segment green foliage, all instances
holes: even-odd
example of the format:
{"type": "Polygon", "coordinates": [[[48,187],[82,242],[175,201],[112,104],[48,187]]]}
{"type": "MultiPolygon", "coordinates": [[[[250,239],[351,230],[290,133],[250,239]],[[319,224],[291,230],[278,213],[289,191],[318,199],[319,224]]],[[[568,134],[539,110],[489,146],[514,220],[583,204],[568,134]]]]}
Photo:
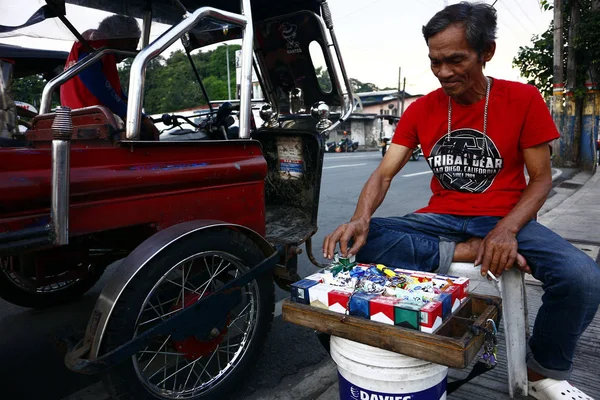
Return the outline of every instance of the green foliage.
{"type": "Polygon", "coordinates": [[[378,91],[379,89],[375,84],[371,83],[364,83],[356,79],[352,78],[350,78],[350,83],[352,87],[353,92],[356,93],[378,91]]]}
{"type": "Polygon", "coordinates": [[[533,45],[530,47],[520,47],[518,54],[513,60],[513,65],[519,69],[521,75],[527,79],[528,83],[537,87],[541,91],[543,95],[551,95],[552,91],[553,61],[553,28],[551,24],[550,28],[540,36],[534,35],[532,39],[533,45]]]}
{"type": "MultiPolygon", "coordinates": [[[[172,53],[169,58],[157,57],[148,64],[146,71],[144,101],[144,111],[149,114],[155,114],[176,111],[206,105],[207,102],[203,95],[187,56],[184,52],[179,50],[172,53]]],[[[229,47],[230,86],[232,97],[236,94],[235,69],[235,51],[241,48],[238,44],[237,45],[219,46],[214,50],[192,54],[192,58],[204,85],[211,100],[223,100],[228,98],[227,75],[227,47],[229,47]]],[[[126,92],[128,91],[129,73],[132,61],[128,58],[119,69],[119,73],[122,85],[126,92]]]]}
{"type": "Polygon", "coordinates": [[[315,70],[320,88],[325,92],[327,93],[331,92],[332,88],[332,84],[330,76],[328,70],[323,68],[324,67],[317,67],[315,70]]]}
{"type": "MultiPolygon", "coordinates": [[[[11,93],[14,100],[28,103],[39,109],[43,89],[47,81],[41,74],[16,79],[12,82],[11,93]]],[[[57,90],[53,95],[51,106],[53,108],[59,106],[59,95],[57,90]]]]}
{"type": "Polygon", "coordinates": [[[583,65],[588,66],[592,74],[592,81],[598,82],[597,80],[600,75],[600,11],[590,12],[583,14],[579,25],[579,34],[574,44],[581,56],[582,62],[583,65]]]}

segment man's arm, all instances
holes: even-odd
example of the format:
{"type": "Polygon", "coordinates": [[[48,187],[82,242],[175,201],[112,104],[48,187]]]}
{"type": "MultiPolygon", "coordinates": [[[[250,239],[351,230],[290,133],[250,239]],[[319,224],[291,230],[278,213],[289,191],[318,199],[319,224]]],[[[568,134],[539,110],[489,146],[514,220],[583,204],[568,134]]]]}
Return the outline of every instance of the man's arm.
{"type": "Polygon", "coordinates": [[[519,201],[515,206],[496,226],[485,238],[479,249],[479,253],[475,262],[476,266],[482,262],[481,273],[483,277],[487,274],[488,269],[496,276],[500,276],[505,269],[510,269],[514,264],[517,256],[518,244],[516,237],[518,233],[537,213],[543,205],[552,187],[549,146],[546,142],[522,151],[529,176],[529,182],[519,201]]]}
{"type": "Polygon", "coordinates": [[[361,247],[365,244],[371,218],[373,214],[383,201],[393,178],[404,166],[409,159],[412,153],[411,148],[396,144],[391,145],[385,156],[380,164],[367,181],[361,192],[355,212],[349,223],[344,224],[340,226],[332,233],[325,238],[323,245],[323,253],[325,258],[332,259],[337,244],[339,241],[341,254],[345,257],[351,255],[355,255],[361,247]],[[352,248],[348,249],[348,242],[353,239],[353,244],[352,248]]]}

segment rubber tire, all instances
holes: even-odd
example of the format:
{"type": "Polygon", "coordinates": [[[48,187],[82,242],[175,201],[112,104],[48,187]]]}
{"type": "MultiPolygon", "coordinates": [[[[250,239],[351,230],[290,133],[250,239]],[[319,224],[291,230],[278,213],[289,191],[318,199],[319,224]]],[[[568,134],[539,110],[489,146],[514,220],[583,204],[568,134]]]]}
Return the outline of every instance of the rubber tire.
{"type": "Polygon", "coordinates": [[[420,153],[417,153],[415,156],[414,152],[411,156],[412,160],[414,161],[418,161],[420,157],[420,153]]]}
{"type": "MultiPolygon", "coordinates": [[[[224,251],[240,259],[248,265],[255,265],[264,259],[264,255],[257,245],[246,236],[232,229],[222,228],[221,229],[193,233],[169,246],[166,250],[149,262],[142,273],[135,276],[123,291],[108,323],[100,353],[108,352],[129,340],[133,337],[135,323],[141,306],[147,295],[156,283],[166,272],[180,261],[196,253],[206,251],[224,251]]],[[[257,279],[260,303],[256,330],[247,350],[236,368],[212,390],[201,396],[192,399],[224,399],[229,392],[239,388],[241,383],[248,375],[247,368],[254,364],[264,343],[272,322],[274,309],[274,288],[272,275],[267,273],[257,279]]],[[[104,385],[114,400],[165,399],[152,393],[139,381],[131,360],[128,360],[110,370],[104,379],[104,385]]]]}
{"type": "Polygon", "coordinates": [[[384,157],[386,153],[387,149],[387,145],[384,145],[382,148],[381,153],[382,151],[382,157],[384,157]]]}
{"type": "Polygon", "coordinates": [[[6,301],[19,306],[28,308],[41,309],[48,308],[71,302],[77,299],[87,292],[101,277],[103,270],[99,272],[90,274],[87,278],[76,283],[62,290],[49,293],[42,293],[32,292],[26,289],[16,286],[4,273],[0,271],[0,296],[6,301]]]}

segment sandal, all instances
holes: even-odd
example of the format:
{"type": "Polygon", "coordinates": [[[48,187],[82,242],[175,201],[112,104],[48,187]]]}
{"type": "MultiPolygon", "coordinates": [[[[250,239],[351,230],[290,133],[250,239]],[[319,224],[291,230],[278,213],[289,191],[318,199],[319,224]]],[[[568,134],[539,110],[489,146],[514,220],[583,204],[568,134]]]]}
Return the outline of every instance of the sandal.
{"type": "Polygon", "coordinates": [[[529,382],[529,395],[538,400],[593,400],[592,398],[573,386],[565,380],[560,381],[548,378],[533,382],[529,382]]]}

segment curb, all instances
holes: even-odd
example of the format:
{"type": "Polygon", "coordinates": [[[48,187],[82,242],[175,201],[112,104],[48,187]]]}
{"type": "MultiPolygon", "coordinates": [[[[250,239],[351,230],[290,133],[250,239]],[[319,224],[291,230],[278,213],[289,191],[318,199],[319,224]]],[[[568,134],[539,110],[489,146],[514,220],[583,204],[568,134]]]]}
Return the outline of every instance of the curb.
{"type": "Polygon", "coordinates": [[[563,171],[557,168],[552,168],[552,182],[556,181],[556,180],[562,176],[563,172],[563,171]]]}

